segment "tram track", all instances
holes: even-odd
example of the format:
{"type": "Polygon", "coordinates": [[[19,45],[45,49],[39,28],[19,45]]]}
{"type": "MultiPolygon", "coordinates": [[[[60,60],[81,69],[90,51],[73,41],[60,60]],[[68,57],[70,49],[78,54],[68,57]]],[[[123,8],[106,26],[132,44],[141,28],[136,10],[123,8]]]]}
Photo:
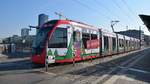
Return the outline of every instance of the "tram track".
{"type": "MultiPolygon", "coordinates": [[[[115,65],[116,66],[111,69],[111,67],[108,68],[110,69],[104,69],[106,70],[99,69],[92,73],[90,74],[93,76],[90,76],[84,79],[78,78],[78,79],[82,80],[80,81],[75,80],[79,83],[86,84],[88,83],[91,83],[92,80],[93,81],[95,82],[92,82],[92,84],[96,84],[99,83],[99,84],[103,83],[108,80],[108,79],[112,77],[112,74],[115,74],[121,70],[122,69],[118,68],[120,66],[115,65]],[[102,73],[108,74],[110,75],[105,75],[102,73]],[[105,72],[102,72],[103,71],[105,72]]],[[[123,66],[127,65],[133,61],[142,54],[140,53],[135,53],[135,57],[134,55],[131,59],[124,62],[119,65],[122,66],[123,66]]]]}
{"type": "MultiPolygon", "coordinates": [[[[103,83],[112,77],[113,74],[115,74],[121,70],[119,67],[121,66],[125,66],[129,64],[142,54],[140,53],[144,50],[141,50],[138,52],[130,54],[127,56],[125,56],[118,60],[119,59],[113,60],[112,60],[109,62],[105,64],[106,63],[100,63],[100,62],[95,65],[83,67],[78,67],[76,66],[80,66],[80,62],[79,64],[77,63],[74,67],[67,71],[65,71],[62,73],[57,73],[57,71],[54,73],[56,73],[52,78],[52,80],[58,77],[64,77],[70,80],[71,82],[71,84],[81,84],[79,83],[86,84],[98,84],[96,83],[100,84],[103,83]],[[130,60],[127,60],[128,59],[130,60]]],[[[69,68],[73,65],[70,64],[69,65],[58,66],[50,68],[49,70],[54,70],[55,72],[55,69],[59,69],[60,70],[62,68],[66,68],[66,66],[69,68]]]]}
{"type": "MultiPolygon", "coordinates": [[[[104,75],[104,77],[102,77],[99,79],[94,81],[92,84],[102,84],[108,80],[113,77],[114,74],[117,74],[123,71],[122,70],[120,67],[123,66],[130,66],[139,56],[140,58],[143,53],[141,53],[141,50],[139,53],[135,53],[135,56],[134,56],[130,59],[122,63],[118,66],[113,69],[111,69],[113,70],[109,72],[106,74],[111,74],[109,75],[104,75]]],[[[143,52],[148,52],[146,50],[143,52]]]]}

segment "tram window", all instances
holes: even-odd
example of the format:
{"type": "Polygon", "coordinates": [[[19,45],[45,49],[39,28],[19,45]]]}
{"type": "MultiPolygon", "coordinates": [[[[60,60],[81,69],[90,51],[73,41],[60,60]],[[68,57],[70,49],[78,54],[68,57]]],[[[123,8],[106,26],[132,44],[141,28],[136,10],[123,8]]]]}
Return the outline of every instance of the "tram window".
{"type": "Polygon", "coordinates": [[[126,46],[125,45],[125,40],[122,39],[122,47],[126,46]]]}
{"type": "Polygon", "coordinates": [[[53,34],[51,39],[49,40],[48,45],[49,48],[67,48],[67,29],[65,28],[57,28],[53,34]]]}
{"type": "Polygon", "coordinates": [[[132,46],[132,41],[128,41],[131,42],[129,44],[131,48],[132,46]]]}
{"type": "Polygon", "coordinates": [[[126,48],[128,45],[128,41],[126,39],[126,48]]]}
{"type": "Polygon", "coordinates": [[[129,40],[127,42],[128,44],[128,48],[129,46],[129,40]]]}
{"type": "Polygon", "coordinates": [[[73,41],[76,41],[75,35],[76,37],[76,32],[74,30],[73,32],[73,41]]]}
{"type": "Polygon", "coordinates": [[[129,46],[129,39],[127,42],[128,48],[129,46]]]}
{"type": "Polygon", "coordinates": [[[108,50],[109,46],[109,44],[108,37],[106,36],[104,36],[104,49],[107,50],[108,50]]]}
{"type": "Polygon", "coordinates": [[[80,35],[81,36],[79,31],[73,31],[73,40],[74,42],[79,41],[80,41],[80,37],[81,39],[80,35]]]}
{"type": "Polygon", "coordinates": [[[97,39],[97,34],[91,34],[91,40],[93,40],[97,39]]]}
{"type": "Polygon", "coordinates": [[[122,39],[119,39],[119,47],[122,47],[123,41],[122,39]]]}
{"type": "Polygon", "coordinates": [[[90,40],[90,34],[88,33],[82,33],[82,39],[84,47],[85,48],[87,48],[87,41],[90,40]]]}
{"type": "Polygon", "coordinates": [[[113,50],[115,50],[116,46],[116,38],[112,38],[113,50]]]}
{"type": "Polygon", "coordinates": [[[124,41],[123,39],[120,39],[120,43],[119,41],[120,47],[124,47],[125,46],[124,41]]]}

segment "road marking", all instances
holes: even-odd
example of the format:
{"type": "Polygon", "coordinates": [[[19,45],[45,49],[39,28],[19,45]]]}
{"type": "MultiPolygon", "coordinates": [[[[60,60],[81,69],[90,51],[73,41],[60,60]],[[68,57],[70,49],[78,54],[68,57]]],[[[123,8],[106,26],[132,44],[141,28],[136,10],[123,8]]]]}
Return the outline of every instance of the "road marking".
{"type": "Polygon", "coordinates": [[[40,70],[42,71],[38,71],[40,72],[48,74],[54,76],[56,76],[56,74],[44,71],[40,70]]]}
{"type": "Polygon", "coordinates": [[[121,76],[116,75],[112,77],[107,81],[103,83],[105,84],[112,84],[121,76]]]}
{"type": "Polygon", "coordinates": [[[119,66],[119,68],[126,69],[137,72],[145,73],[146,74],[150,74],[150,72],[147,71],[134,68],[131,68],[119,66]]]}
{"type": "Polygon", "coordinates": [[[132,78],[127,77],[124,75],[119,76],[121,75],[116,75],[112,77],[110,79],[104,83],[105,84],[116,84],[114,83],[118,80],[116,79],[124,79],[130,81],[135,81],[134,77],[132,78]]]}

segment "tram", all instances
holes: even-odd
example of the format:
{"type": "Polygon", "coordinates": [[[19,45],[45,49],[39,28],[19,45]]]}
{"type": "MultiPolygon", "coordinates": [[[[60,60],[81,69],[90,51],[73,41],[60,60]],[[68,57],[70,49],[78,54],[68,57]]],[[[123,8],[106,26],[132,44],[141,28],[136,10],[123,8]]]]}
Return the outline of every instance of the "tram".
{"type": "Polygon", "coordinates": [[[138,49],[140,48],[140,40],[138,39],[122,35],[110,32],[101,28],[94,27],[94,26],[79,22],[70,20],[52,20],[47,22],[40,27],[32,46],[32,56],[31,58],[33,63],[40,64],[45,64],[45,62],[52,63],[58,63],[73,62],[96,58],[100,57],[107,56],[120,53],[123,53],[138,49]]]}

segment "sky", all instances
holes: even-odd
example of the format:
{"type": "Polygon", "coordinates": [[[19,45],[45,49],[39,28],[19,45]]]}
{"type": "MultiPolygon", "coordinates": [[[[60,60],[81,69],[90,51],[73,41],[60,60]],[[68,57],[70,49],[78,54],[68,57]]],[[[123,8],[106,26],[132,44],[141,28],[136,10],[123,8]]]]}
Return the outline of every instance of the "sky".
{"type": "MultiPolygon", "coordinates": [[[[139,25],[144,32],[145,34],[150,35],[150,33],[139,17],[138,14],[143,14],[150,15],[150,0],[0,0],[0,38],[3,38],[8,37],[14,35],[20,35],[21,33],[21,28],[28,28],[29,24],[34,26],[38,25],[38,15],[42,13],[49,15],[49,20],[56,19],[58,19],[58,16],[53,12],[59,12],[61,13],[68,18],[72,20],[83,22],[97,27],[104,28],[110,31],[112,31],[110,24],[111,21],[118,20],[119,22],[115,25],[114,26],[114,30],[117,31],[123,31],[129,29],[139,29],[139,25]]],[[[35,34],[35,29],[30,30],[30,34],[35,34]]]]}

